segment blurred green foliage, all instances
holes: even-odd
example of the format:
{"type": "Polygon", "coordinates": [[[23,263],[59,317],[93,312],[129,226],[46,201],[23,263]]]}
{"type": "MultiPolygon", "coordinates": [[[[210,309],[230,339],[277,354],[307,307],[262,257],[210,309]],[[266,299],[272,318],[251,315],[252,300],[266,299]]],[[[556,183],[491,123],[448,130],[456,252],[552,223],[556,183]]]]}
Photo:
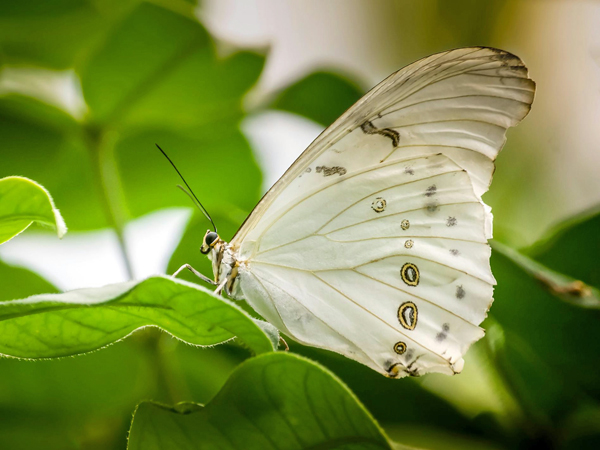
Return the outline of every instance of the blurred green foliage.
{"type": "MultiPolygon", "coordinates": [[[[26,175],[49,189],[72,231],[87,230],[110,226],[120,233],[126,221],[166,206],[189,206],[188,199],[172,186],[179,181],[154,148],[155,141],[168,151],[213,215],[224,238],[228,240],[260,197],[261,174],[239,125],[248,112],[244,108],[243,97],[254,86],[265,64],[265,55],[242,51],[220,56],[211,37],[195,18],[191,1],[43,1],[0,2],[0,65],[8,68],[67,70],[77,79],[86,108],[72,113],[40,96],[15,93],[0,96],[1,176],[26,175]]],[[[415,447],[435,449],[598,448],[600,436],[599,312],[564,302],[507,256],[494,252],[492,267],[498,282],[490,317],[483,325],[490,333],[467,354],[465,373],[453,378],[431,375],[418,380],[390,380],[339,355],[291,343],[291,350],[320,362],[344,381],[392,439],[415,447]]],[[[181,402],[209,403],[206,409],[183,417],[192,422],[197,414],[209,415],[212,403],[240,388],[250,395],[262,379],[258,373],[244,374],[242,365],[222,393],[216,395],[249,352],[235,342],[212,349],[197,349],[150,328],[103,350],[82,357],[32,362],[0,358],[0,449],[124,449],[132,412],[141,401],[152,400],[171,405],[181,402]]],[[[469,15],[445,2],[428,2],[422,15],[411,15],[405,33],[415,33],[404,54],[405,63],[424,54],[416,39],[428,40],[429,52],[445,48],[426,31],[437,27],[445,45],[488,44],[491,24],[506,2],[463,1],[469,15]],[[468,27],[473,20],[482,24],[477,32],[468,27]]],[[[558,225],[545,240],[522,252],[553,270],[600,289],[598,211],[558,225]]],[[[323,71],[311,74],[274,96],[268,107],[299,114],[325,125],[334,120],[361,95],[356,83],[343,76],[323,71]]],[[[51,284],[30,271],[0,263],[0,301],[57,291],[51,284]]],[[[195,213],[169,265],[169,272],[190,261],[205,273],[211,273],[208,260],[199,256],[198,248],[208,223],[195,213]]],[[[367,414],[339,382],[318,367],[323,384],[349,401],[357,415],[367,414]]],[[[280,401],[287,402],[296,393],[294,373],[280,377],[291,385],[276,386],[280,401]]],[[[505,159],[496,175],[499,184],[510,185],[512,178],[505,159]]],[[[269,412],[269,408],[255,399],[247,414],[269,412]]],[[[500,238],[510,238],[510,224],[500,222],[500,238]]],[[[303,411],[298,420],[314,420],[318,412],[303,411]]],[[[509,148],[519,149],[527,139],[509,140],[509,148]]],[[[369,419],[352,425],[376,429],[369,419]]],[[[147,415],[157,408],[145,403],[140,411],[147,415]]],[[[297,405],[307,398],[298,392],[297,405]]],[[[160,409],[156,414],[174,414],[160,409]]]]}

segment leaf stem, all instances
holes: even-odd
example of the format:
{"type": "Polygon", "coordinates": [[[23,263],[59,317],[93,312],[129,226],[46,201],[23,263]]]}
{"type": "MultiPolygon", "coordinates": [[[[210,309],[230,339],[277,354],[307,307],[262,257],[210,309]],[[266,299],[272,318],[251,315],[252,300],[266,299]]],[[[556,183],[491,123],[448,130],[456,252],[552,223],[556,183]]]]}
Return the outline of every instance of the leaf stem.
{"type": "Polygon", "coordinates": [[[500,253],[505,257],[509,259],[528,274],[538,281],[552,294],[566,302],[580,307],[594,309],[600,309],[600,291],[597,289],[571,277],[552,270],[547,267],[512,248],[505,245],[497,241],[489,241],[492,249],[500,253]]]}
{"type": "Polygon", "coordinates": [[[128,216],[125,199],[120,181],[120,177],[114,154],[114,147],[117,137],[116,132],[109,132],[100,130],[93,127],[87,127],[88,139],[95,182],[97,184],[106,218],[110,227],[115,230],[128,279],[133,279],[133,269],[124,238],[124,227],[128,216]]]}

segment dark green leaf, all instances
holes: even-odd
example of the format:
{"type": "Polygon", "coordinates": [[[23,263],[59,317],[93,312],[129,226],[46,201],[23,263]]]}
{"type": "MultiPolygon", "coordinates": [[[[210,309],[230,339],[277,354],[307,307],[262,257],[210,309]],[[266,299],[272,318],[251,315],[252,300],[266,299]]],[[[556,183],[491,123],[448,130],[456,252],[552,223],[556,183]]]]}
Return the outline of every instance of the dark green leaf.
{"type": "Polygon", "coordinates": [[[195,20],[144,2],[113,30],[100,48],[90,59],[81,74],[83,92],[91,111],[91,121],[95,124],[109,125],[114,128],[156,126],[183,129],[204,124],[217,123],[227,120],[234,124],[242,116],[241,97],[255,82],[262,69],[264,57],[249,53],[239,53],[223,60],[217,59],[212,42],[204,28],[195,20]]]}
{"type": "Polygon", "coordinates": [[[554,270],[564,273],[596,288],[600,288],[600,265],[597,257],[600,253],[600,209],[596,207],[582,213],[554,227],[540,243],[527,250],[534,258],[554,270]]]}
{"type": "Polygon", "coordinates": [[[332,352],[304,346],[288,340],[291,350],[319,362],[339,376],[385,429],[393,429],[399,424],[405,429],[411,429],[410,438],[402,439],[400,434],[394,434],[393,438],[403,443],[419,447],[420,434],[427,434],[429,430],[481,438],[486,437],[478,425],[465,415],[455,406],[424,388],[422,384],[435,383],[435,378],[443,378],[446,383],[453,384],[454,391],[461,389],[455,376],[449,379],[446,375],[432,374],[417,380],[413,378],[398,380],[386,378],[369,368],[347,358],[332,352]]]}
{"type": "Polygon", "coordinates": [[[35,65],[59,69],[71,67],[86,55],[88,49],[102,34],[110,23],[115,20],[134,3],[140,0],[89,2],[77,0],[22,0],[14,2],[8,1],[0,2],[0,47],[4,62],[11,64],[35,65]]]}
{"type": "Polygon", "coordinates": [[[306,77],[282,91],[270,105],[274,108],[298,114],[309,118],[323,125],[327,126],[335,121],[342,113],[356,102],[364,93],[362,89],[348,79],[328,72],[317,72],[306,77]]]}
{"type": "Polygon", "coordinates": [[[354,396],[335,376],[317,364],[289,353],[273,353],[248,360],[235,371],[221,391],[206,407],[196,404],[179,404],[172,408],[150,403],[142,403],[135,414],[130,434],[128,450],[211,449],[314,449],[318,448],[353,449],[390,449],[389,444],[380,428],[354,396]]]}
{"type": "Polygon", "coordinates": [[[155,277],[138,283],[132,282],[110,285],[102,288],[74,290],[63,294],[44,294],[21,300],[0,302],[0,353],[21,358],[44,358],[66,356],[88,352],[110,344],[145,326],[156,326],[191,344],[204,346],[218,344],[236,336],[256,353],[270,352],[278,344],[275,330],[269,336],[247,315],[231,303],[198,286],[169,278],[155,277]]]}
{"type": "MultiPolygon", "coordinates": [[[[561,381],[561,395],[565,395],[575,402],[583,392],[600,399],[597,365],[600,337],[600,311],[580,308],[567,303],[557,298],[541,287],[540,283],[532,278],[510,259],[498,252],[494,252],[492,258],[492,269],[498,283],[494,294],[495,300],[490,314],[503,327],[507,349],[519,349],[523,355],[511,357],[513,363],[521,366],[521,373],[531,371],[521,364],[527,360],[561,381]]],[[[547,416],[556,414],[563,408],[570,408],[571,404],[550,399],[546,399],[542,402],[540,397],[552,395],[544,383],[532,382],[526,385],[531,395],[538,396],[538,406],[543,409],[545,405],[554,405],[544,412],[547,416]]]]}

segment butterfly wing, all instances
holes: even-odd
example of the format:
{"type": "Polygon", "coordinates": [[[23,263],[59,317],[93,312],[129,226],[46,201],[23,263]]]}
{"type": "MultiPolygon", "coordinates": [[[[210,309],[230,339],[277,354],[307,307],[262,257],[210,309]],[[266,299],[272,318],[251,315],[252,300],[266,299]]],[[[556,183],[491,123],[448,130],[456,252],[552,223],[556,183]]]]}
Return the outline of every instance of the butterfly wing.
{"type": "Polygon", "coordinates": [[[454,50],[427,57],[391,75],[362,98],[313,142],[260,202],[230,243],[244,264],[239,273],[242,295],[257,311],[291,337],[303,343],[336,351],[392,377],[435,371],[452,374],[461,371],[465,351],[484,334],[479,327],[491,303],[494,280],[489,265],[490,249],[486,241],[491,237],[491,213],[480,197],[488,188],[494,168],[493,162],[505,141],[506,129],[524,119],[530,108],[536,88],[520,58],[499,50],[479,47],[454,50]]]}

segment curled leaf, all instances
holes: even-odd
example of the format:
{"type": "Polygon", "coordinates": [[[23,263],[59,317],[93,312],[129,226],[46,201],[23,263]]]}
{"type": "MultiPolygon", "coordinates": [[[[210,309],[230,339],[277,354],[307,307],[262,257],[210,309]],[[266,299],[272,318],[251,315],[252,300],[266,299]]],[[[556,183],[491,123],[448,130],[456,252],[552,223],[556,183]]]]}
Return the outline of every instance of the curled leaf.
{"type": "Polygon", "coordinates": [[[22,232],[35,222],[55,228],[59,238],[63,237],[67,230],[64,220],[55,205],[48,191],[42,186],[27,178],[15,176],[0,179],[0,244],[6,242],[22,232]]]}

